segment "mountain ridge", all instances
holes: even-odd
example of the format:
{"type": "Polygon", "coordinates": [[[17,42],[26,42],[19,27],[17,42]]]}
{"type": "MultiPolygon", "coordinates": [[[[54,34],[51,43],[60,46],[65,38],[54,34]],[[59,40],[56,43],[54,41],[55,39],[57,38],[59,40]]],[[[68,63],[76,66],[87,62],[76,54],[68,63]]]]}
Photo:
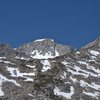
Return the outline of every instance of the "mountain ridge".
{"type": "Polygon", "coordinates": [[[16,49],[4,44],[0,44],[0,100],[100,100],[100,38],[83,47],[79,50],[76,50],[69,46],[64,45],[55,43],[52,39],[46,40],[44,39],[40,40],[40,39],[23,45],[16,49]]]}

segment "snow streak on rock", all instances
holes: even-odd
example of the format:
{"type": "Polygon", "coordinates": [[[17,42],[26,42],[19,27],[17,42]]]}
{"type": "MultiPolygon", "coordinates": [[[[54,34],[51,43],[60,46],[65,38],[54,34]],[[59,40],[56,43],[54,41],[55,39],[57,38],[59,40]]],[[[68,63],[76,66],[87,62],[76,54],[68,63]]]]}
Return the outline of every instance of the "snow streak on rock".
{"type": "Polygon", "coordinates": [[[58,87],[55,87],[54,92],[55,95],[62,96],[66,98],[67,99],[71,99],[71,97],[74,93],[74,89],[71,85],[70,89],[70,93],[62,92],[61,89],[60,91],[58,87]]]}

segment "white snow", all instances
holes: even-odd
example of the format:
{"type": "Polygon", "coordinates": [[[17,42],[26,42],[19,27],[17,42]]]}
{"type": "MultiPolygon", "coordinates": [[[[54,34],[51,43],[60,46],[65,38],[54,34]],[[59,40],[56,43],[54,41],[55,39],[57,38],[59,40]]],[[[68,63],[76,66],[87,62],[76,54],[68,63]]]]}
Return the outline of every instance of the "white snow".
{"type": "Polygon", "coordinates": [[[72,75],[81,75],[85,77],[85,78],[89,76],[90,75],[96,77],[100,76],[100,70],[95,68],[95,67],[87,65],[89,64],[83,61],[77,61],[81,64],[85,64],[87,68],[88,69],[92,70],[96,73],[94,73],[88,70],[81,69],[81,67],[79,66],[75,66],[77,65],[72,66],[68,65],[68,62],[62,62],[62,65],[63,63],[66,67],[68,72],[69,71],[72,75]]]}
{"type": "Polygon", "coordinates": [[[85,80],[80,80],[80,86],[84,87],[88,87],[92,88],[96,90],[100,90],[100,85],[93,83],[90,84],[84,81],[85,80]]]}
{"type": "Polygon", "coordinates": [[[84,61],[78,61],[79,64],[83,64],[87,66],[88,66],[88,63],[84,61]]]}
{"type": "Polygon", "coordinates": [[[80,54],[79,50],[78,52],[77,50],[76,54],[80,54]]]}
{"type": "Polygon", "coordinates": [[[44,72],[48,70],[48,69],[52,69],[49,67],[51,66],[49,60],[43,60],[40,62],[44,65],[43,66],[42,72],[44,72]]]}
{"type": "Polygon", "coordinates": [[[73,70],[69,68],[67,68],[69,72],[71,72],[72,74],[74,74],[74,75],[82,75],[82,76],[87,77],[90,76],[84,70],[79,69],[79,67],[76,67],[76,69],[75,69],[76,71],[73,70]],[[82,71],[83,73],[80,72],[78,71],[82,71]],[[83,71],[84,71],[84,72],[83,71]]]}
{"type": "Polygon", "coordinates": [[[55,57],[59,56],[59,52],[58,54],[57,50],[55,50],[55,57]]]}
{"type": "MultiPolygon", "coordinates": [[[[38,39],[33,42],[39,42],[47,40],[45,39],[38,39]]],[[[55,40],[51,39],[49,40],[53,41],[55,40]]]]}
{"type": "Polygon", "coordinates": [[[100,52],[92,50],[91,49],[90,53],[95,56],[96,56],[100,55],[100,52]]]}
{"type": "Polygon", "coordinates": [[[13,50],[17,50],[17,48],[13,48],[13,50]]]}
{"type": "Polygon", "coordinates": [[[26,75],[27,76],[28,75],[34,76],[34,73],[22,73],[17,68],[7,68],[8,71],[10,71],[11,74],[11,76],[16,77],[17,76],[17,77],[22,77],[26,75]],[[14,71],[16,72],[14,73],[14,71]],[[15,74],[16,73],[16,74],[15,74]]]}
{"type": "Polygon", "coordinates": [[[18,59],[25,60],[29,61],[30,58],[20,57],[17,56],[14,58],[18,59]]]}
{"type": "Polygon", "coordinates": [[[2,75],[0,73],[0,96],[3,96],[4,94],[4,92],[2,90],[2,83],[6,81],[11,82],[18,86],[20,86],[20,84],[16,83],[17,82],[11,79],[8,79],[2,75]]]}
{"type": "Polygon", "coordinates": [[[74,66],[76,65],[72,66],[70,66],[69,67],[68,62],[64,62],[66,61],[62,62],[62,64],[64,64],[66,66],[67,70],[68,71],[73,74],[76,75],[81,75],[87,77],[88,77],[88,76],[85,71],[80,68],[79,66],[74,66]],[[80,71],[84,72],[82,73],[78,72],[80,71]],[[73,69],[73,70],[72,71],[72,69],[73,69]],[[75,70],[75,71],[74,72],[74,70],[75,70]]]}
{"type": "MultiPolygon", "coordinates": [[[[100,69],[96,69],[94,66],[90,66],[89,64],[84,61],[77,61],[81,64],[83,64],[87,66],[87,70],[88,69],[92,70],[96,73],[98,74],[95,74],[91,72],[90,73],[86,71],[86,73],[88,73],[95,77],[96,76],[100,76],[100,69]]],[[[90,61],[94,61],[95,60],[88,60],[90,61]]],[[[97,62],[95,62],[95,63],[96,63],[97,62]]]]}
{"type": "Polygon", "coordinates": [[[31,56],[32,58],[37,59],[45,59],[54,58],[60,55],[59,54],[56,50],[55,52],[55,56],[53,56],[51,52],[48,52],[43,55],[43,54],[40,53],[43,51],[33,50],[35,51],[31,52],[32,55],[31,56]]]}
{"type": "Polygon", "coordinates": [[[33,42],[40,42],[46,40],[44,39],[38,39],[33,42]]]}
{"type": "Polygon", "coordinates": [[[10,64],[14,65],[15,64],[8,61],[6,61],[0,60],[0,62],[7,63],[5,64],[10,64]]]}
{"type": "Polygon", "coordinates": [[[83,91],[84,94],[90,96],[92,96],[94,99],[96,96],[96,99],[98,95],[99,97],[100,93],[96,92],[92,93],[93,92],[87,92],[83,91]]]}
{"type": "Polygon", "coordinates": [[[70,78],[74,83],[78,82],[78,80],[77,79],[72,77],[71,75],[70,78]]]}
{"type": "Polygon", "coordinates": [[[2,91],[2,87],[0,85],[0,96],[4,96],[4,92],[2,91]]]}
{"type": "Polygon", "coordinates": [[[35,76],[34,72],[30,73],[22,73],[16,68],[8,68],[7,66],[7,69],[10,73],[12,77],[22,77],[27,79],[24,81],[32,81],[33,79],[28,76],[35,76]]]}
{"type": "Polygon", "coordinates": [[[99,77],[100,75],[100,70],[95,68],[96,67],[91,66],[87,66],[87,69],[90,69],[94,71],[94,72],[98,74],[99,77]]]}
{"type": "Polygon", "coordinates": [[[35,68],[35,66],[31,65],[25,65],[30,68],[35,68]]]}
{"type": "Polygon", "coordinates": [[[3,96],[4,94],[4,92],[2,90],[2,82],[6,81],[3,79],[7,79],[5,77],[0,74],[0,96],[3,96]]]}
{"type": "Polygon", "coordinates": [[[27,94],[32,97],[34,96],[32,94],[27,94]]]}
{"type": "MultiPolygon", "coordinates": [[[[28,77],[25,81],[28,81],[33,82],[33,79],[28,77]]],[[[26,77],[25,76],[25,78],[26,78],[26,77]]]]}
{"type": "Polygon", "coordinates": [[[67,75],[66,71],[65,73],[64,71],[61,76],[62,79],[65,79],[67,75]]]}
{"type": "Polygon", "coordinates": [[[91,84],[96,90],[100,90],[100,84],[95,84],[97,83],[93,82],[91,84]]]}
{"type": "Polygon", "coordinates": [[[96,59],[96,56],[91,56],[92,59],[96,59]]]}
{"type": "MultiPolygon", "coordinates": [[[[67,71],[71,72],[72,75],[81,75],[85,77],[85,78],[89,76],[90,75],[96,77],[100,76],[100,70],[95,68],[96,67],[90,66],[89,65],[87,62],[83,61],[77,61],[81,64],[82,64],[86,65],[87,69],[91,69],[89,70],[80,69],[82,68],[79,66],[75,66],[77,65],[72,66],[68,65],[68,62],[62,62],[63,65],[64,63],[65,67],[66,65],[67,71]],[[92,70],[96,73],[94,73],[90,70],[92,70]]],[[[70,77],[71,80],[75,83],[75,82],[79,82],[82,87],[88,87],[92,88],[96,90],[100,90],[100,84],[93,83],[93,82],[90,84],[82,80],[78,81],[76,78],[70,77]]]]}
{"type": "Polygon", "coordinates": [[[83,76],[88,77],[90,74],[91,76],[98,77],[98,74],[94,74],[93,72],[90,71],[90,72],[88,70],[84,70],[79,67],[76,66],[75,70],[76,69],[76,70],[78,73],[76,75],[79,75],[80,74],[80,75],[83,75],[83,76]],[[78,71],[81,71],[81,72],[78,71]],[[83,72],[81,73],[81,72],[83,72]]]}
{"type": "Polygon", "coordinates": [[[71,92],[70,93],[62,92],[60,91],[62,90],[58,90],[60,89],[56,86],[54,90],[54,94],[56,95],[65,97],[67,99],[71,99],[71,97],[74,93],[74,89],[71,85],[70,90],[71,92]]]}
{"type": "Polygon", "coordinates": [[[40,42],[46,40],[44,39],[38,39],[33,42],[40,42]]]}
{"type": "MultiPolygon", "coordinates": [[[[88,77],[89,76],[89,72],[86,73],[86,71],[82,69],[78,66],[75,65],[73,66],[66,65],[67,71],[68,71],[72,74],[77,75],[81,75],[85,77],[88,77]],[[73,69],[73,70],[72,71],[72,69],[73,69]],[[82,72],[79,72],[80,71],[82,72]]],[[[63,62],[63,64],[64,64],[64,63],[63,62]]]]}
{"type": "Polygon", "coordinates": [[[45,53],[45,55],[42,55],[40,50],[40,52],[36,50],[32,52],[31,53],[31,54],[35,54],[33,57],[33,55],[30,57],[37,59],[44,59],[53,58],[52,54],[50,53],[52,52],[45,53]]]}
{"type": "Polygon", "coordinates": [[[66,65],[70,64],[68,62],[65,61],[61,62],[61,63],[66,66],[66,65]]]}
{"type": "Polygon", "coordinates": [[[6,57],[0,57],[0,59],[6,59],[6,57]]]}

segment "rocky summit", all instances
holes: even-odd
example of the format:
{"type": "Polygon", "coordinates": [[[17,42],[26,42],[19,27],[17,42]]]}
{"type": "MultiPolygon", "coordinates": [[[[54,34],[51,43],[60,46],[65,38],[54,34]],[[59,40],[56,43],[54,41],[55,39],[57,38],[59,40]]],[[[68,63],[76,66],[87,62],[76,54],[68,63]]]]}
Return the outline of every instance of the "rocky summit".
{"type": "Polygon", "coordinates": [[[81,48],[78,50],[72,48],[71,46],[59,44],[54,42],[54,40],[50,39],[39,39],[29,43],[23,45],[17,48],[13,48],[6,44],[0,44],[0,100],[100,100],[100,37],[94,41],[81,48]]]}

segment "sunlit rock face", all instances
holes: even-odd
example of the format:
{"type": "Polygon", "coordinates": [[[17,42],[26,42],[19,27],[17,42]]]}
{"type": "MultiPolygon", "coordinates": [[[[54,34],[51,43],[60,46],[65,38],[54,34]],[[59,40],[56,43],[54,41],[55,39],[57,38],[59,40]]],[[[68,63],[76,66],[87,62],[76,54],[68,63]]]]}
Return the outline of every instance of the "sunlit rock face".
{"type": "Polygon", "coordinates": [[[100,100],[100,38],[97,38],[96,40],[90,43],[78,50],[73,49],[69,46],[64,45],[56,43],[51,39],[39,39],[29,43],[23,45],[17,48],[12,48],[8,45],[4,44],[0,44],[0,100],[100,100]]]}

